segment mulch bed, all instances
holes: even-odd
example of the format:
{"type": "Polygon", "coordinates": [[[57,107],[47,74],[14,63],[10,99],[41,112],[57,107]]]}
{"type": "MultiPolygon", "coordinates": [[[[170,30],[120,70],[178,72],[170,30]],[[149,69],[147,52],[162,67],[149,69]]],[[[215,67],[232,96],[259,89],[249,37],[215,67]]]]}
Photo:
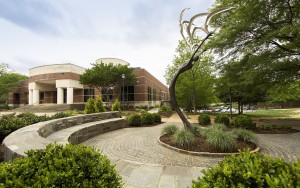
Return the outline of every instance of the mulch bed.
{"type": "MultiPolygon", "coordinates": [[[[188,150],[188,151],[201,152],[219,153],[223,153],[222,152],[215,150],[217,149],[212,148],[208,145],[203,137],[196,137],[196,143],[194,146],[187,148],[180,146],[176,145],[171,136],[163,135],[160,137],[160,141],[171,146],[181,149],[188,150]]],[[[257,146],[253,143],[246,143],[239,140],[237,140],[236,145],[236,147],[237,149],[230,152],[230,153],[235,152],[240,152],[237,150],[242,150],[248,148],[252,149],[253,151],[256,147],[257,146]]]]}

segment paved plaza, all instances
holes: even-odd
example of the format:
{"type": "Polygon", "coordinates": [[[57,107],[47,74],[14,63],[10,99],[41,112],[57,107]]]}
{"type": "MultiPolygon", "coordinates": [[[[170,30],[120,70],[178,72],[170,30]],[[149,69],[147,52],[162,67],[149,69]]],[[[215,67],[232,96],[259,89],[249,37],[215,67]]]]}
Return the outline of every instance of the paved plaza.
{"type": "MultiPolygon", "coordinates": [[[[161,133],[162,128],[169,124],[178,124],[180,127],[180,120],[175,114],[171,118],[165,119],[166,123],[152,127],[128,128],[114,131],[102,134],[86,141],[82,144],[93,146],[102,151],[103,154],[107,155],[112,162],[116,165],[116,169],[122,177],[126,187],[165,187],[169,188],[176,187],[186,187],[191,185],[192,181],[197,179],[197,177],[201,176],[200,170],[210,167],[218,163],[223,158],[218,158],[198,156],[193,156],[179,153],[161,146],[157,141],[161,133]]],[[[292,134],[268,135],[259,135],[260,141],[262,148],[261,152],[272,157],[281,157],[288,161],[296,161],[300,156],[300,150],[298,144],[300,141],[300,133],[294,133],[292,134]]]]}

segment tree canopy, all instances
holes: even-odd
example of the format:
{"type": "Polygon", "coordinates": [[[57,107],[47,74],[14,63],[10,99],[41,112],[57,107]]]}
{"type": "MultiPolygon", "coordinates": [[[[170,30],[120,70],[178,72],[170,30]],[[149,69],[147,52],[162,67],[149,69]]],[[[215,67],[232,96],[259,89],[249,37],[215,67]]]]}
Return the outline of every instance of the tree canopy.
{"type": "Polygon", "coordinates": [[[99,64],[92,64],[92,68],[88,69],[81,75],[80,76],[80,83],[86,85],[88,85],[92,87],[96,87],[100,92],[102,88],[106,88],[114,86],[120,86],[122,82],[122,74],[126,75],[125,76],[125,80],[124,81],[126,85],[132,84],[135,80],[136,79],[134,74],[133,73],[133,68],[129,68],[128,66],[123,65],[119,65],[115,66],[108,64],[101,63],[99,64]]]}
{"type": "MultiPolygon", "coordinates": [[[[176,83],[176,96],[179,106],[188,110],[195,110],[208,104],[212,102],[216,99],[214,93],[214,81],[215,79],[213,73],[212,75],[213,69],[212,64],[210,58],[206,56],[202,56],[194,65],[192,69],[180,75],[176,83]]],[[[185,41],[180,41],[176,50],[176,54],[173,60],[173,64],[167,67],[165,77],[168,84],[173,77],[178,68],[184,64],[190,59],[191,55],[190,50],[185,41]]]]}
{"type": "MultiPolygon", "coordinates": [[[[212,26],[218,28],[214,36],[207,46],[212,49],[218,58],[216,64],[220,66],[221,77],[219,81],[220,85],[228,91],[230,86],[238,97],[242,97],[244,101],[252,102],[270,100],[276,101],[283,87],[288,88],[293,86],[299,80],[300,62],[300,1],[292,0],[283,0],[279,1],[275,0],[264,1],[258,0],[246,1],[224,0],[216,0],[213,9],[231,6],[235,8],[229,12],[216,16],[212,21],[212,26]]],[[[287,96],[283,97],[281,92],[281,97],[295,100],[295,96],[287,96]]]]}
{"type": "Polygon", "coordinates": [[[20,81],[23,80],[27,79],[28,77],[24,75],[16,73],[4,72],[0,74],[0,103],[4,103],[7,101],[8,97],[8,93],[17,87],[20,81]]]}

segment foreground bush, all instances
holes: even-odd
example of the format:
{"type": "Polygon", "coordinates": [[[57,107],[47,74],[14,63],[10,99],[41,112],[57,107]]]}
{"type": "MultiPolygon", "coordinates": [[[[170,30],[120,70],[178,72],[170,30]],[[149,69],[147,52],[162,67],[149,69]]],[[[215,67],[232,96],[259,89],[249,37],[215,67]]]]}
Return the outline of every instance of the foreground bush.
{"type": "Polygon", "coordinates": [[[201,114],[200,116],[199,114],[198,121],[199,125],[210,125],[211,124],[211,120],[209,115],[207,114],[201,114]]]}
{"type": "Polygon", "coordinates": [[[193,181],[192,186],[193,188],[212,187],[300,187],[300,180],[299,176],[300,168],[300,159],[295,163],[288,163],[281,159],[273,159],[262,154],[258,153],[254,154],[250,154],[249,150],[242,152],[236,156],[227,157],[216,166],[210,168],[202,171],[204,175],[201,179],[200,176],[197,181],[193,181]]]}
{"type": "Polygon", "coordinates": [[[175,134],[178,130],[178,127],[175,125],[168,125],[164,127],[162,131],[162,134],[165,134],[170,136],[175,134]]]}
{"type": "Polygon", "coordinates": [[[50,144],[43,150],[32,150],[27,153],[27,157],[16,159],[10,162],[0,164],[0,187],[122,187],[121,177],[117,173],[114,167],[106,157],[88,146],[78,145],[74,146],[69,144],[64,147],[62,145],[50,144]]]}
{"type": "Polygon", "coordinates": [[[140,126],[142,122],[141,119],[141,115],[137,114],[133,114],[132,116],[131,114],[128,118],[128,124],[134,126],[140,126]]]}
{"type": "Polygon", "coordinates": [[[255,128],[255,124],[252,121],[250,117],[244,115],[241,115],[237,116],[234,120],[234,124],[236,127],[240,127],[246,129],[253,129],[255,128]]]}
{"type": "Polygon", "coordinates": [[[228,126],[230,122],[230,120],[228,116],[224,114],[220,114],[218,115],[217,115],[215,119],[215,123],[220,123],[225,125],[228,126]]]}
{"type": "Polygon", "coordinates": [[[195,138],[193,134],[189,131],[185,129],[180,129],[182,130],[177,131],[174,135],[173,137],[176,144],[179,146],[186,148],[188,148],[194,145],[195,143],[195,138]]]}

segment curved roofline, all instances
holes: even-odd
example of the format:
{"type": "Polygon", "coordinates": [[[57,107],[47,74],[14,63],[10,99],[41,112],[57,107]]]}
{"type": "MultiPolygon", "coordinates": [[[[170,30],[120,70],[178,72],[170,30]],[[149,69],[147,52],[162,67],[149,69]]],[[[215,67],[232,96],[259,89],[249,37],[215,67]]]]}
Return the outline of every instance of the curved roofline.
{"type": "Polygon", "coordinates": [[[115,59],[123,61],[129,64],[127,65],[130,65],[130,63],[124,60],[119,58],[105,57],[103,58],[99,58],[95,60],[98,61],[96,60],[107,59],[115,59]]]}
{"type": "Polygon", "coordinates": [[[34,69],[40,67],[44,67],[56,65],[71,65],[76,66],[80,68],[86,69],[86,68],[70,63],[62,63],[60,64],[54,64],[42,65],[30,68],[29,70],[34,69]]]}

